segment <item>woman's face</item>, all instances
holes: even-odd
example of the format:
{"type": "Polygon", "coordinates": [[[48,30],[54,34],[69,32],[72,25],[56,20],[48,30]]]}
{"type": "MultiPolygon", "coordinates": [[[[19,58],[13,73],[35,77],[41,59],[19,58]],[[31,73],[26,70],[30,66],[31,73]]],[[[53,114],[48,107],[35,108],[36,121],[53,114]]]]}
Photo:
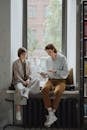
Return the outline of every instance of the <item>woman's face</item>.
{"type": "Polygon", "coordinates": [[[22,60],[26,60],[27,54],[28,53],[24,52],[20,55],[20,57],[22,60]]]}

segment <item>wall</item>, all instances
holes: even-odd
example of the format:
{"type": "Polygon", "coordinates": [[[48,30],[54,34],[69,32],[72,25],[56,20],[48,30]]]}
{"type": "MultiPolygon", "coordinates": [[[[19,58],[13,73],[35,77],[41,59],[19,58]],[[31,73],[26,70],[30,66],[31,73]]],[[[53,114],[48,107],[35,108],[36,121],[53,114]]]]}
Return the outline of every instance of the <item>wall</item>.
{"type": "Polygon", "coordinates": [[[10,75],[11,77],[10,72],[10,66],[11,52],[10,53],[11,48],[10,33],[10,0],[0,0],[0,89],[5,88],[9,85],[10,79],[10,75]]]}
{"type": "Polygon", "coordinates": [[[7,96],[5,91],[4,90],[6,87],[7,89],[10,84],[11,80],[11,71],[12,63],[17,57],[17,50],[21,45],[22,47],[22,0],[0,0],[0,130],[2,129],[3,125],[7,124],[12,122],[12,107],[11,103],[6,102],[5,100],[6,96],[7,96]]]}
{"type": "Polygon", "coordinates": [[[7,88],[9,86],[11,74],[10,71],[11,63],[10,65],[11,61],[10,63],[11,59],[11,48],[10,33],[11,33],[10,30],[10,0],[0,0],[0,130],[3,125],[4,124],[8,121],[5,120],[8,120],[8,116],[9,116],[8,110],[10,110],[9,107],[8,103],[6,103],[4,99],[5,99],[6,95],[5,90],[4,92],[3,88],[7,88]]]}
{"type": "Polygon", "coordinates": [[[0,0],[0,89],[3,88],[4,88],[8,87],[11,81],[11,67],[12,63],[17,57],[17,51],[20,46],[22,46],[22,0],[12,0],[10,4],[10,0],[0,0]],[[10,12],[11,10],[11,14],[10,12]]]}

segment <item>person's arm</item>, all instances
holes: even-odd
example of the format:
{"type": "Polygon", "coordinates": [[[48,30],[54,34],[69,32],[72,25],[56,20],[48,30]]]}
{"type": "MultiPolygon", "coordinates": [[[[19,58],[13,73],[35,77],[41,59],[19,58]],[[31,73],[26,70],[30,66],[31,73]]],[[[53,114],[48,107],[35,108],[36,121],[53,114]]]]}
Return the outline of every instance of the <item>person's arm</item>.
{"type": "Polygon", "coordinates": [[[51,64],[49,57],[46,61],[46,73],[49,78],[51,78],[53,75],[52,62],[51,64]]]}
{"type": "Polygon", "coordinates": [[[29,61],[26,61],[27,67],[26,65],[27,69],[27,73],[26,71],[27,79],[30,80],[32,79],[32,70],[31,65],[29,61]]]}
{"type": "Polygon", "coordinates": [[[25,82],[22,78],[19,73],[19,72],[18,68],[19,70],[17,63],[13,63],[13,67],[12,67],[14,78],[17,82],[21,82],[21,83],[25,84],[25,82]]]}
{"type": "Polygon", "coordinates": [[[65,57],[63,57],[62,59],[61,66],[61,70],[60,68],[56,70],[55,69],[55,73],[54,71],[55,75],[61,78],[66,79],[68,75],[69,70],[68,72],[68,66],[67,61],[65,57]]]}

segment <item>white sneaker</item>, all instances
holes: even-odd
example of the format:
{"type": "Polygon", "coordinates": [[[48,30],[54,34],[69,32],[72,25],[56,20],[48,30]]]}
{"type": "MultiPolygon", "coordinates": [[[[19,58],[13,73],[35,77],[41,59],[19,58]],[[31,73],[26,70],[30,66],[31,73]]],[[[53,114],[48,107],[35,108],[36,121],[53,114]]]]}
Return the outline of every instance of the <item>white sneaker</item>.
{"type": "Polygon", "coordinates": [[[46,120],[44,124],[45,125],[46,121],[47,123],[49,119],[49,115],[46,115],[46,120]]]}
{"type": "Polygon", "coordinates": [[[17,112],[16,113],[16,120],[19,121],[22,119],[21,114],[21,112],[19,111],[17,112]]]}
{"type": "Polygon", "coordinates": [[[49,119],[49,115],[46,115],[46,119],[48,120],[49,119]]]}
{"type": "Polygon", "coordinates": [[[44,124],[46,127],[50,127],[57,119],[58,118],[54,115],[50,116],[47,116],[47,119],[45,123],[44,124]]]}

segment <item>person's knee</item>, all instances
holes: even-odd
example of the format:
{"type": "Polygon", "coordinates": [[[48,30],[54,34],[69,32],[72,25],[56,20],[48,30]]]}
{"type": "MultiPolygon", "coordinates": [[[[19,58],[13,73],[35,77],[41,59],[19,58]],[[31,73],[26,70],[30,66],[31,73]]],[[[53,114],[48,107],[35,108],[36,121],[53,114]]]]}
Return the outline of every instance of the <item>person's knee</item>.
{"type": "Polygon", "coordinates": [[[64,91],[64,89],[56,89],[58,90],[54,91],[54,94],[60,96],[61,96],[64,91]]]}
{"type": "Polygon", "coordinates": [[[48,93],[49,95],[49,91],[50,91],[48,87],[44,87],[44,89],[43,87],[41,91],[43,94],[48,93]]]}
{"type": "Polygon", "coordinates": [[[24,89],[25,88],[23,84],[21,83],[19,83],[15,86],[16,90],[20,91],[24,89]]]}

